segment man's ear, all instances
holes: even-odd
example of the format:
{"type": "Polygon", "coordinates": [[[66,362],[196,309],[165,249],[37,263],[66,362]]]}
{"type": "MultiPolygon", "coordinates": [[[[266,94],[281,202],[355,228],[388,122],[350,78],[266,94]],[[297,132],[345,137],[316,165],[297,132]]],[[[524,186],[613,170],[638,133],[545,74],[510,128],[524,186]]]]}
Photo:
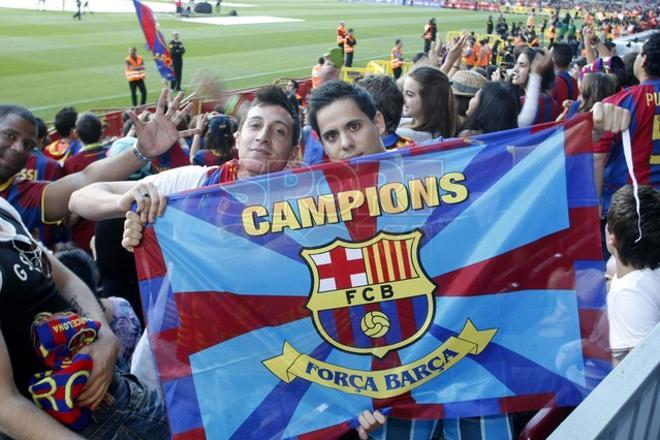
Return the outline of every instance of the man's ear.
{"type": "Polygon", "coordinates": [[[374,117],[374,122],[378,128],[379,131],[379,135],[384,135],[386,130],[386,127],[383,115],[380,111],[376,111],[376,113],[374,117]]]}

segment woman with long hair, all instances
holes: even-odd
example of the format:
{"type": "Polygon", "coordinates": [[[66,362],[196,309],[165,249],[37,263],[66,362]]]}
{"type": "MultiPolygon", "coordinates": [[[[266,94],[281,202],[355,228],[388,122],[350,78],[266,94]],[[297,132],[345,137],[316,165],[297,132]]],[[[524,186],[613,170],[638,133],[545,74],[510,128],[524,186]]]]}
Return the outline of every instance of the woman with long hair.
{"type": "Polygon", "coordinates": [[[400,135],[418,142],[439,138],[448,138],[454,136],[456,131],[456,116],[454,98],[448,77],[437,68],[430,66],[419,66],[410,72],[404,81],[403,86],[404,101],[403,112],[404,119],[396,132],[400,135]]]}
{"type": "Polygon", "coordinates": [[[458,137],[464,137],[471,136],[516,128],[518,127],[517,121],[519,110],[519,98],[517,89],[510,82],[492,82],[487,84],[471,99],[467,114],[467,118],[458,137]]]}
{"type": "Polygon", "coordinates": [[[516,50],[517,56],[511,79],[512,84],[519,87],[523,95],[520,99],[521,111],[518,118],[518,125],[522,127],[547,122],[554,121],[560,113],[560,109],[558,105],[548,92],[554,80],[555,76],[552,67],[552,58],[539,50],[524,46],[519,46],[516,50]]]}

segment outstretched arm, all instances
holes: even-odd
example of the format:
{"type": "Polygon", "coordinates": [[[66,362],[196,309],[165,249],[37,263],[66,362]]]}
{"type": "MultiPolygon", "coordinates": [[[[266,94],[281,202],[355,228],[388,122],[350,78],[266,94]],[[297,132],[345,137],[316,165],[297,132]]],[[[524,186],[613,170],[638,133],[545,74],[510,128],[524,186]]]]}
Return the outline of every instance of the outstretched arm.
{"type": "Polygon", "coordinates": [[[179,93],[174,99],[165,113],[165,109],[169,90],[164,89],[159,98],[155,115],[148,122],[144,122],[133,112],[128,113],[134,125],[138,139],[135,149],[92,163],[81,172],[72,174],[49,184],[45,190],[44,203],[44,220],[51,222],[59,221],[69,214],[69,203],[72,193],[86,186],[96,182],[107,182],[127,179],[129,175],[138,170],[151,158],[157,157],[170,149],[180,136],[186,136],[195,130],[177,131],[176,127],[179,122],[191,108],[191,103],[187,104],[182,110],[178,110],[183,94],[179,93]]]}

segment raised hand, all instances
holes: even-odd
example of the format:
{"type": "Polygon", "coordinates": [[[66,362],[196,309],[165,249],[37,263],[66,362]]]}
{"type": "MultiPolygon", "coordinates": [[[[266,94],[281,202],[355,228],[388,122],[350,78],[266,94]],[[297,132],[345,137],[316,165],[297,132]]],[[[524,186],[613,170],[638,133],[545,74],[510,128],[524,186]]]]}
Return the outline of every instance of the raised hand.
{"type": "Polygon", "coordinates": [[[182,110],[179,110],[179,106],[183,97],[182,91],[173,99],[167,111],[165,111],[169,90],[165,87],[161,93],[157,104],[156,111],[152,118],[147,122],[143,122],[133,111],[129,111],[128,114],[135,128],[138,140],[136,147],[143,156],[150,158],[158,156],[167,151],[180,137],[184,137],[192,134],[195,130],[188,130],[178,131],[177,126],[182,119],[192,109],[192,103],[188,103],[182,110]]]}

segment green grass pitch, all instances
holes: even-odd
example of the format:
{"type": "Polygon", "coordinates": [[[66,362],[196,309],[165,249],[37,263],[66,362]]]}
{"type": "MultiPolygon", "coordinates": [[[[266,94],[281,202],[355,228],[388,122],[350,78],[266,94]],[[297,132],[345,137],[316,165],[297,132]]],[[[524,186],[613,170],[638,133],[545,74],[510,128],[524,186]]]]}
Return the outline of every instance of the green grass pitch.
{"type": "MultiPolygon", "coordinates": [[[[222,26],[181,22],[173,14],[158,14],[160,29],[168,40],[174,30],[179,31],[187,51],[184,58],[184,88],[195,71],[201,69],[214,73],[224,80],[226,88],[231,89],[269,84],[275,78],[307,76],[319,56],[335,45],[335,30],[340,20],[344,20],[347,27],[354,28],[357,40],[354,67],[364,66],[370,59],[387,59],[395,38],[403,38],[406,56],[410,57],[423,48],[421,35],[425,21],[435,16],[442,36],[446,31],[465,29],[485,32],[486,12],[454,11],[432,8],[327,0],[246,0],[255,8],[235,8],[240,16],[261,15],[296,18],[305,21],[289,23],[222,26]]],[[[0,53],[0,102],[22,104],[49,121],[62,106],[73,105],[80,111],[92,108],[126,107],[130,104],[129,89],[123,73],[123,62],[129,46],[135,45],[144,56],[144,38],[134,13],[97,13],[85,16],[81,22],[73,21],[70,12],[46,12],[0,8],[0,39],[3,43],[0,53]]],[[[155,100],[161,84],[155,65],[147,53],[145,60],[150,103],[155,100]]],[[[223,16],[232,7],[223,6],[223,16]]]]}

